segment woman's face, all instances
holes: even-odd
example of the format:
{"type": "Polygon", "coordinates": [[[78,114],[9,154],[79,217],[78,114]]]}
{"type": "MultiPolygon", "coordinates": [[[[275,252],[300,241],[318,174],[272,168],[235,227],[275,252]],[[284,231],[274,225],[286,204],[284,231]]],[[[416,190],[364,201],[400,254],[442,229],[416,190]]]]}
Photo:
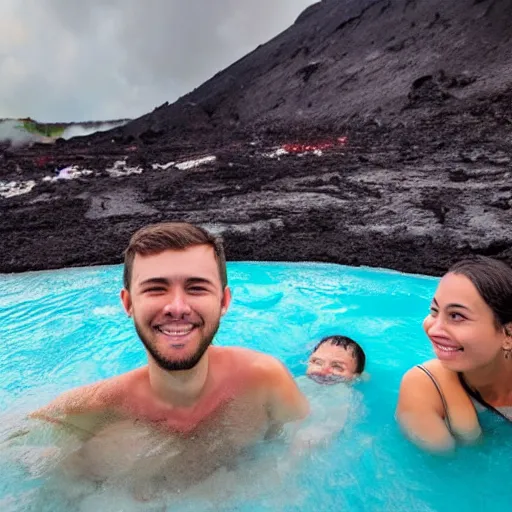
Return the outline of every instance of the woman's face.
{"type": "Polygon", "coordinates": [[[460,274],[448,273],[441,280],[431,304],[430,313],[424,320],[423,327],[433,346],[436,355],[443,365],[451,370],[461,372],[484,367],[499,358],[503,357],[502,350],[504,344],[509,342],[503,328],[496,325],[492,309],[484,301],[471,281],[466,277],[460,274]]]}

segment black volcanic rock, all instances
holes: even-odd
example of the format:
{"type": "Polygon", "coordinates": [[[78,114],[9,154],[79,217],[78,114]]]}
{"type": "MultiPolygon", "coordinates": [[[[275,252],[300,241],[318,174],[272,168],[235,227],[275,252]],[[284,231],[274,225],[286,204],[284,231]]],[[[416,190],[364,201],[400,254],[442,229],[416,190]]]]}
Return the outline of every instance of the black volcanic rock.
{"type": "Polygon", "coordinates": [[[481,253],[512,261],[512,0],[325,0],[306,9],[290,28],[172,104],[166,104],[122,127],[48,147],[42,145],[22,150],[0,149],[0,182],[34,182],[31,192],[0,199],[0,272],[117,262],[132,231],[149,222],[178,218],[203,224],[224,234],[230,260],[311,260],[386,267],[405,271],[439,274],[455,260],[468,254],[481,253]],[[55,179],[56,171],[71,165],[90,172],[75,179],[55,179]],[[196,167],[174,167],[171,163],[207,156],[217,157],[196,167]],[[277,148],[285,147],[289,153],[271,157],[277,148]],[[296,147],[307,154],[297,156],[296,147]]]}
{"type": "Polygon", "coordinates": [[[450,2],[439,0],[323,0],[307,9],[289,29],[223,71],[172,105],[166,105],[120,129],[119,133],[140,134],[152,127],[180,137],[182,131],[213,129],[264,130],[268,128],[289,131],[291,126],[298,125],[300,130],[325,126],[343,127],[376,115],[383,122],[398,116],[407,120],[432,114],[431,107],[464,108],[464,103],[476,96],[489,95],[507,88],[511,77],[512,23],[512,2],[508,0],[457,0],[450,2]],[[411,112],[403,112],[410,107],[416,108],[411,112]]]}

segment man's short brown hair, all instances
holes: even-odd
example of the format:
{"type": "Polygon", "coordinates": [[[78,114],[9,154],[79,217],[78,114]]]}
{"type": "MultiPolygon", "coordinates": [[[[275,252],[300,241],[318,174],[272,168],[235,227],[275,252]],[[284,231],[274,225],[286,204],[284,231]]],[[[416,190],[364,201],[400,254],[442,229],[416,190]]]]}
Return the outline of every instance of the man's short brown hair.
{"type": "Polygon", "coordinates": [[[133,234],[128,246],[124,252],[124,270],[123,275],[124,287],[129,291],[132,275],[133,263],[136,254],[144,256],[157,254],[166,250],[183,250],[190,247],[200,245],[208,245],[213,248],[219,271],[220,278],[223,290],[227,285],[227,275],[225,255],[222,240],[200,227],[185,222],[164,222],[143,227],[133,234]]]}

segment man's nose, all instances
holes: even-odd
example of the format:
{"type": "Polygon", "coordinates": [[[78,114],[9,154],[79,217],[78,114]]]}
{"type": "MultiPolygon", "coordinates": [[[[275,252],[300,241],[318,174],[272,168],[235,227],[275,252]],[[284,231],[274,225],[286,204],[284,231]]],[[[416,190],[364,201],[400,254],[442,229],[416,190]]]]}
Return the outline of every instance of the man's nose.
{"type": "Polygon", "coordinates": [[[326,364],[323,364],[321,368],[319,373],[322,375],[328,375],[332,373],[332,369],[330,365],[326,364]]]}
{"type": "Polygon", "coordinates": [[[165,313],[174,317],[181,317],[186,314],[190,313],[190,306],[188,302],[186,293],[182,290],[175,290],[168,294],[166,303],[164,307],[164,311],[165,313]]]}

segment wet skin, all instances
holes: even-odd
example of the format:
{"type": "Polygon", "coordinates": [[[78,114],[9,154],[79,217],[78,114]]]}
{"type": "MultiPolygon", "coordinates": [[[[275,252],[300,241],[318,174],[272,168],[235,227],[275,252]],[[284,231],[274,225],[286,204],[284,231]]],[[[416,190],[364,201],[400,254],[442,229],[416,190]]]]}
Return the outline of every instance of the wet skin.
{"type": "Polygon", "coordinates": [[[431,304],[430,311],[422,324],[438,358],[423,364],[433,374],[441,388],[446,400],[454,437],[448,428],[446,414],[439,392],[426,374],[418,368],[413,368],[406,373],[402,380],[397,410],[397,417],[407,435],[421,446],[434,451],[443,451],[452,449],[457,441],[472,442],[480,436],[481,431],[475,408],[459,380],[459,372],[469,385],[480,392],[487,402],[495,406],[512,405],[512,363],[504,358],[504,350],[512,346],[512,338],[507,335],[507,326],[498,325],[491,309],[485,302],[471,281],[463,275],[448,273],[441,280],[431,304]]]}
{"type": "Polygon", "coordinates": [[[84,445],[66,460],[67,467],[74,474],[100,480],[130,474],[135,478],[151,481],[164,479],[167,487],[188,486],[229,461],[246,448],[278,432],[285,423],[302,419],[308,414],[309,406],[290,374],[281,363],[269,355],[237,347],[213,347],[210,343],[230,302],[230,290],[222,287],[213,249],[205,244],[181,250],[167,250],[154,255],[135,257],[130,288],[122,290],[121,297],[125,310],[133,319],[135,327],[148,353],[148,365],[122,375],[64,393],[53,402],[31,416],[70,426],[84,437],[84,445]]]}

